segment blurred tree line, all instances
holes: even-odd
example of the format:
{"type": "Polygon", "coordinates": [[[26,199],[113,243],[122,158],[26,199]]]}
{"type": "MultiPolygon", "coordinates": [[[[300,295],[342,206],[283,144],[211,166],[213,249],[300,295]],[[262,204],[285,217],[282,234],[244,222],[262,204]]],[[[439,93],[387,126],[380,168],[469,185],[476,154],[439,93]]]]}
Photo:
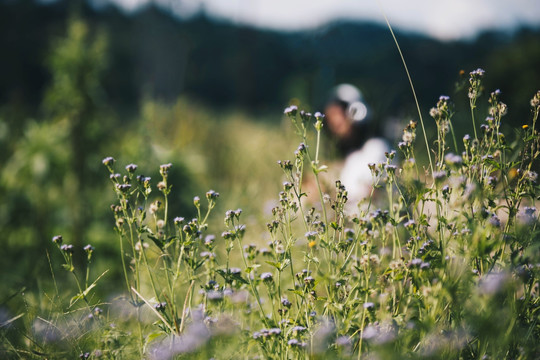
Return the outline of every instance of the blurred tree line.
{"type": "MultiPolygon", "coordinates": [[[[112,199],[101,163],[103,156],[119,154],[124,162],[136,160],[147,169],[156,167],[148,176],[158,177],[158,163],[175,162],[172,178],[178,198],[171,213],[189,217],[191,197],[219,179],[227,186],[244,178],[255,171],[253,167],[242,177],[228,165],[238,145],[233,129],[231,143],[215,136],[224,132],[219,123],[220,115],[242,109],[260,119],[278,119],[283,107],[291,101],[322,107],[328,90],[337,83],[347,82],[359,85],[379,118],[414,116],[412,96],[398,55],[387,29],[374,24],[334,23],[309,32],[279,33],[213,21],[202,14],[180,22],[158,7],[150,6],[129,17],[113,7],[96,10],[82,1],[61,1],[45,4],[30,0],[0,0],[0,170],[0,241],[7,255],[0,265],[5,294],[0,293],[0,303],[12,291],[20,290],[29,279],[47,271],[49,266],[43,252],[52,235],[60,233],[77,246],[93,243],[103,243],[102,252],[115,253],[116,245],[108,208],[112,199]],[[212,177],[206,182],[201,180],[201,174],[212,177]],[[213,155],[204,161],[200,155],[213,155]],[[206,161],[205,170],[197,169],[206,161]]],[[[496,86],[501,89],[515,125],[525,122],[529,112],[527,101],[540,84],[540,30],[521,29],[514,34],[486,33],[470,41],[441,42],[415,34],[400,33],[399,38],[426,114],[441,93],[453,95],[459,71],[483,67],[487,70],[486,87],[489,92],[496,86]]],[[[264,144],[264,134],[259,128],[250,130],[253,138],[264,144]]],[[[101,267],[115,268],[105,261],[101,267]]]]}
{"type": "MultiPolygon", "coordinates": [[[[210,19],[203,12],[187,20],[178,20],[159,7],[151,5],[130,16],[111,6],[96,10],[80,0],[80,14],[92,29],[100,29],[107,33],[109,45],[107,49],[108,66],[102,79],[107,105],[120,112],[135,113],[141,99],[148,96],[171,101],[184,94],[202,100],[210,105],[220,107],[241,107],[256,111],[278,111],[294,97],[320,108],[330,87],[340,82],[349,82],[360,86],[368,100],[382,117],[410,110],[411,95],[401,62],[387,28],[370,23],[336,22],[312,31],[282,33],[235,25],[210,19]]],[[[540,81],[540,71],[536,65],[540,59],[540,30],[522,29],[512,34],[501,32],[486,32],[471,40],[441,42],[418,34],[399,33],[398,38],[403,49],[422,103],[426,108],[431,106],[442,93],[451,95],[460,70],[469,71],[481,66],[490,74],[485,87],[499,86],[505,96],[505,100],[515,114],[528,115],[528,109],[521,99],[531,97],[540,81]]],[[[73,1],[60,0],[47,5],[31,0],[2,0],[0,4],[0,46],[4,53],[0,60],[0,104],[8,104],[12,115],[24,118],[36,114],[44,89],[49,82],[50,75],[43,60],[49,52],[51,39],[62,35],[73,8],[73,1]]]]}

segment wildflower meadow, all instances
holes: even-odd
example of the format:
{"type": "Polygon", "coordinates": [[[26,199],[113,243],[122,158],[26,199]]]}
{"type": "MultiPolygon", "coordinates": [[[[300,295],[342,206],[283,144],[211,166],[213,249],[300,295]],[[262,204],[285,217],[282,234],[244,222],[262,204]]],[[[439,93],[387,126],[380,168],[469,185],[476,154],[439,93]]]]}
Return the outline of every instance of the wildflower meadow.
{"type": "Polygon", "coordinates": [[[540,144],[537,121],[540,111],[540,90],[530,98],[530,118],[511,133],[501,133],[507,110],[500,91],[483,87],[484,70],[478,69],[469,73],[466,94],[470,113],[456,114],[453,99],[441,95],[426,120],[420,116],[404,125],[402,138],[386,156],[386,162],[369,164],[373,182],[371,196],[357,204],[349,204],[347,188],[337,179],[323,180],[332,164],[323,158],[325,115],[318,112],[313,114],[292,105],[283,112],[295,134],[288,158],[274,159],[273,170],[283,179],[269,213],[255,220],[240,207],[218,212],[222,195],[213,189],[193,197],[190,214],[176,213],[178,197],[170,179],[176,163],[155,164],[149,167],[117,161],[115,154],[101,160],[101,179],[115,199],[109,210],[110,229],[119,246],[115,256],[119,286],[104,296],[99,287],[105,287],[112,269],[93,266],[104,250],[95,244],[76,245],[62,233],[50,237],[54,254],[44,253],[50,272],[40,274],[42,287],[36,293],[17,292],[8,301],[17,302],[16,313],[2,314],[0,328],[0,357],[7,359],[430,359],[536,359],[540,357],[540,251],[538,163],[540,144]],[[456,116],[469,117],[472,132],[459,138],[452,119],[456,116]],[[429,139],[424,129],[426,121],[436,123],[436,137],[429,139]],[[309,177],[315,186],[306,186],[309,177]]]}

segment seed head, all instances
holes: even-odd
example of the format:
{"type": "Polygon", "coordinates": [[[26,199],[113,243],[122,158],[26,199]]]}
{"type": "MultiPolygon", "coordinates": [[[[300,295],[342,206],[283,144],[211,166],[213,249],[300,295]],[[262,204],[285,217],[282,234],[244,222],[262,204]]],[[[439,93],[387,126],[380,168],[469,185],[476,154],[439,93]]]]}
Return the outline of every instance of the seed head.
{"type": "Polygon", "coordinates": [[[157,185],[158,190],[161,191],[165,190],[167,186],[165,182],[164,181],[160,181],[157,185]]]}

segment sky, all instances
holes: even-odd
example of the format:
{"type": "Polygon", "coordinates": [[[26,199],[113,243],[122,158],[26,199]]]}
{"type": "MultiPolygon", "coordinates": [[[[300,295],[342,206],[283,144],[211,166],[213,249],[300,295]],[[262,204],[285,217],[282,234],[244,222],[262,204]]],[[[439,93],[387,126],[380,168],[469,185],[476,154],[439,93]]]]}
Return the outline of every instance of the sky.
{"type": "Polygon", "coordinates": [[[512,29],[524,25],[540,27],[540,0],[93,0],[97,2],[114,2],[126,11],[134,11],[151,2],[157,3],[181,17],[188,17],[203,9],[211,16],[241,24],[246,24],[264,28],[283,30],[297,30],[314,28],[334,20],[344,19],[365,20],[384,23],[384,12],[395,29],[418,32],[443,40],[471,38],[483,29],[512,29]]]}

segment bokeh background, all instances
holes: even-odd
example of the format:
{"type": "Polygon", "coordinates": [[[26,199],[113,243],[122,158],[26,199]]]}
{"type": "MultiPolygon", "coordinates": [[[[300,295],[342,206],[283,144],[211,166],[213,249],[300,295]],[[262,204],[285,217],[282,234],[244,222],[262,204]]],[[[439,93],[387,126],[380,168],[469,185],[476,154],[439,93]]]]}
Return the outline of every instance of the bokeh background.
{"type": "MultiPolygon", "coordinates": [[[[507,130],[528,122],[530,97],[540,88],[540,4],[536,0],[428,2],[420,1],[330,1],[120,0],[68,1],[0,0],[0,243],[3,255],[0,265],[0,307],[9,306],[14,295],[29,289],[39,289],[52,264],[60,264],[50,238],[58,233],[79,248],[90,242],[96,249],[96,274],[107,267],[112,269],[100,289],[105,292],[114,290],[121,275],[113,218],[109,208],[114,199],[106,170],[100,162],[106,155],[115,157],[120,169],[132,162],[139,165],[139,171],[158,180],[160,163],[173,163],[171,216],[193,217],[192,197],[213,189],[221,194],[214,222],[219,229],[225,209],[243,207],[251,238],[263,239],[264,224],[281,184],[281,172],[275,160],[290,158],[298,144],[282,114],[283,108],[293,103],[309,111],[322,110],[330,88],[344,82],[359,86],[377,121],[395,125],[399,129],[386,135],[395,144],[402,125],[418,117],[407,77],[382,13],[388,16],[409,66],[425,119],[441,93],[455,98],[458,136],[471,131],[466,91],[468,72],[479,67],[486,69],[485,91],[500,89],[510,110],[504,125],[507,130]]],[[[337,158],[331,146],[324,146],[324,156],[329,163],[337,158]]],[[[427,120],[428,133],[434,129],[427,120]]]]}

